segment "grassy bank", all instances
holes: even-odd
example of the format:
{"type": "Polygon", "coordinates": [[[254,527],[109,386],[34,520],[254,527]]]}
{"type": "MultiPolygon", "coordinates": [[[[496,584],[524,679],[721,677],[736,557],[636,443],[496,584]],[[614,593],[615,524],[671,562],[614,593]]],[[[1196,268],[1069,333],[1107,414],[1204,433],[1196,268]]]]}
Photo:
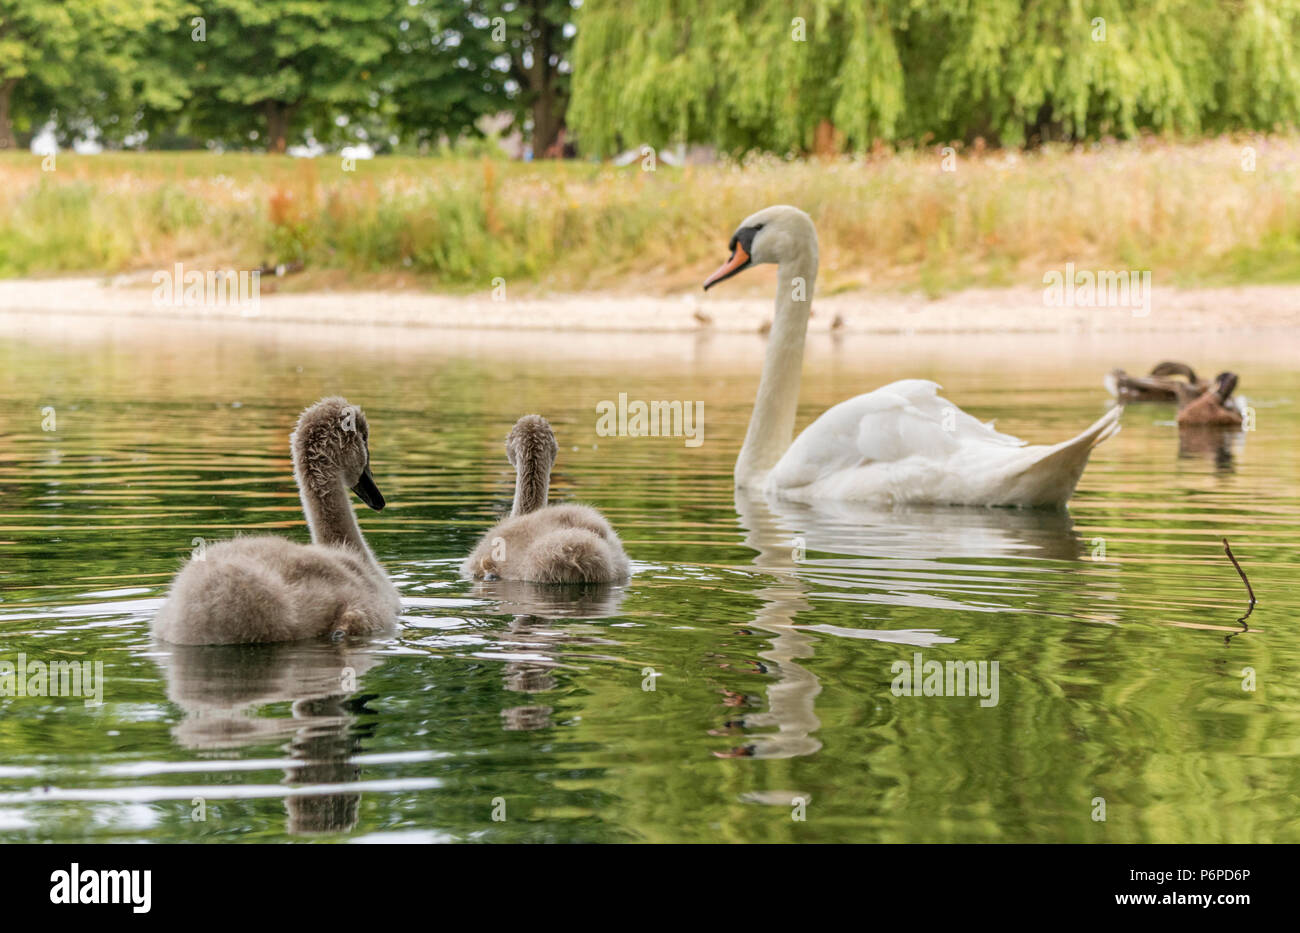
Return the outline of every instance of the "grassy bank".
{"type": "Polygon", "coordinates": [[[919,289],[935,294],[966,286],[1034,284],[1069,260],[1084,269],[1151,269],[1156,283],[1191,285],[1300,280],[1300,137],[1175,144],[1151,142],[1029,153],[958,154],[951,172],[938,152],[915,152],[867,160],[795,163],[767,160],[744,166],[617,168],[584,163],[521,164],[487,160],[390,158],[359,162],[348,172],[337,157],[309,160],[241,154],[147,154],[59,155],[54,171],[43,171],[41,158],[21,153],[0,153],[0,277],[151,271],[181,260],[193,268],[255,268],[265,264],[302,262],[292,288],[347,284],[486,291],[499,276],[514,290],[625,288],[656,292],[689,287],[720,257],[734,224],[758,207],[781,202],[803,206],[819,223],[823,294],[857,287],[919,289]],[[1254,172],[1242,168],[1248,145],[1254,152],[1254,172]]]}

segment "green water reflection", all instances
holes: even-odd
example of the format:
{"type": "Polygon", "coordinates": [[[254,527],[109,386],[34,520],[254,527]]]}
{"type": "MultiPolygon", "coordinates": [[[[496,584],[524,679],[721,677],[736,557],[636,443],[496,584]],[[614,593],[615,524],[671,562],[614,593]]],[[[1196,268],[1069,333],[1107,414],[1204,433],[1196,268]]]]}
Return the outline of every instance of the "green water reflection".
{"type": "Polygon", "coordinates": [[[953,401],[1027,440],[1060,440],[1093,420],[1105,405],[1101,374],[1181,354],[1203,369],[1237,369],[1258,421],[1250,434],[1179,435],[1170,406],[1130,407],[1121,434],[1098,450],[1068,514],[992,510],[816,508],[735,495],[730,476],[763,353],[761,337],[442,335],[380,330],[347,337],[268,326],[136,325],[101,328],[9,325],[0,340],[0,658],[102,661],[105,699],[0,697],[0,840],[195,841],[1300,841],[1300,641],[1296,633],[1300,529],[1300,379],[1276,336],[1147,345],[1129,338],[813,338],[805,374],[801,424],[833,402],[902,376],[937,378],[953,401]],[[301,407],[334,392],[367,407],[375,472],[391,507],[360,521],[406,599],[401,635],[385,642],[257,648],[172,648],[151,643],[148,627],[171,575],[198,542],[254,530],[307,539],[288,465],[287,436],[301,407]],[[516,416],[546,413],[562,444],[553,495],[597,504],[621,532],[636,571],[625,587],[554,589],[460,580],[458,562],[512,494],[501,442],[516,416]],[[596,402],[628,396],[705,401],[706,443],[596,436],[596,402]],[[983,709],[975,697],[894,697],[892,663],[924,659],[999,661],[999,704],[983,709]],[[1229,536],[1261,600],[1246,634],[1224,642],[1245,607],[1244,591],[1219,542],[1229,536]],[[1106,822],[1092,820],[1097,796],[1106,799],[1106,822]]]}

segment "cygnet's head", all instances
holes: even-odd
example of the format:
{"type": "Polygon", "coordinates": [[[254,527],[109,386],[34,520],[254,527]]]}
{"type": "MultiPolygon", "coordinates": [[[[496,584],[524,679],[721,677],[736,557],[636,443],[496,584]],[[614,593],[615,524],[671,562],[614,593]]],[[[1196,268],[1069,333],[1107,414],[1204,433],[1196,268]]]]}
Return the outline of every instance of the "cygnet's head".
{"type": "Polygon", "coordinates": [[[768,263],[779,264],[809,251],[814,262],[817,255],[817,237],[813,221],[804,211],[788,205],[776,205],[761,210],[742,221],[729,241],[730,258],[703,282],[705,290],[753,265],[768,263]]]}
{"type": "Polygon", "coordinates": [[[368,423],[361,408],[340,397],[321,399],[301,414],[291,438],[291,446],[296,470],[300,481],[322,494],[339,479],[371,509],[382,510],[386,503],[371,474],[368,444],[368,423]]]}
{"type": "Polygon", "coordinates": [[[558,446],[553,430],[547,421],[539,415],[527,415],[520,418],[507,436],[506,445],[507,457],[511,465],[517,468],[522,464],[530,464],[544,470],[548,475],[558,453],[558,446]]]}

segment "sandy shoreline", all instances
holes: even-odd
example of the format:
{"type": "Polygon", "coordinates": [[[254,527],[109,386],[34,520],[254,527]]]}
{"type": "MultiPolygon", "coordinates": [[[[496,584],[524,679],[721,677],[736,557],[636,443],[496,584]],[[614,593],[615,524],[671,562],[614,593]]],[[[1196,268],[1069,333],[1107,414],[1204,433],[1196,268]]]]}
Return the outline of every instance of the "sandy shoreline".
{"type": "MultiPolygon", "coordinates": [[[[459,329],[577,331],[757,333],[767,325],[772,311],[770,293],[751,292],[737,298],[693,293],[662,297],[591,293],[493,300],[489,293],[454,296],[408,291],[262,292],[254,308],[155,305],[151,289],[137,283],[117,284],[101,278],[0,281],[0,313],[70,317],[266,321],[270,322],[459,329]]],[[[1042,288],[972,289],[933,299],[918,295],[857,291],[815,298],[810,331],[854,333],[1081,333],[1236,332],[1300,327],[1300,285],[1262,285],[1199,289],[1155,288],[1148,309],[1049,307],[1042,288]]]]}

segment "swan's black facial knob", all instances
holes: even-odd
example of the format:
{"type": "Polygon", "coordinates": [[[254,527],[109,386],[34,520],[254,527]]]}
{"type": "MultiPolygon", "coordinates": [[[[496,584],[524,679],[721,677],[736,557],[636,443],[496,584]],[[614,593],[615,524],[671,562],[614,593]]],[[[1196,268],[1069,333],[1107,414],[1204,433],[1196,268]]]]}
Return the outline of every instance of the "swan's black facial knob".
{"type": "Polygon", "coordinates": [[[763,228],[761,224],[743,227],[736,231],[729,242],[730,258],[704,282],[703,288],[707,290],[713,285],[735,275],[752,264],[753,241],[758,232],[763,228]]]}

